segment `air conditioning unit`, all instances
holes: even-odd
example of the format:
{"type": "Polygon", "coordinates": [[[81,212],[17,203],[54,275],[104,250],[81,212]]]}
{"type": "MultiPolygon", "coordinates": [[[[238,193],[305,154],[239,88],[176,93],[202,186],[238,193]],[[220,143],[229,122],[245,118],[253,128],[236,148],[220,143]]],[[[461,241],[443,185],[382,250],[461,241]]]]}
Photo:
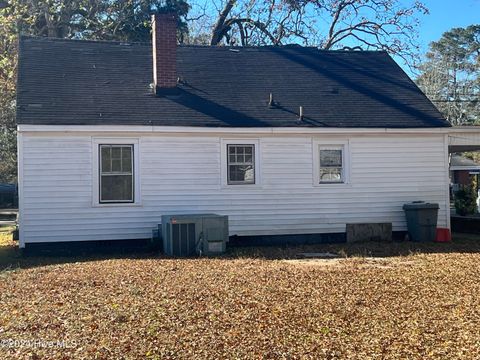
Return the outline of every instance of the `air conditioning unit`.
{"type": "Polygon", "coordinates": [[[163,242],[163,247],[165,254],[172,256],[185,257],[197,254],[202,255],[216,255],[224,253],[229,234],[228,227],[228,216],[224,216],[215,214],[195,214],[191,215],[163,215],[161,228],[159,225],[159,230],[162,234],[163,242]]]}

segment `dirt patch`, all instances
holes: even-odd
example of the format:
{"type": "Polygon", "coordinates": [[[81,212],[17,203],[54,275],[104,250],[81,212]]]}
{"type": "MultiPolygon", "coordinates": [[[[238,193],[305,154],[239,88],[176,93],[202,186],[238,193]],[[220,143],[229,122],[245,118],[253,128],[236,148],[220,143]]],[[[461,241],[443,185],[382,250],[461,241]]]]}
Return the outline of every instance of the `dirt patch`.
{"type": "Polygon", "coordinates": [[[397,258],[391,257],[367,257],[363,258],[357,257],[359,258],[343,258],[321,259],[289,259],[283,260],[284,263],[292,265],[303,266],[313,266],[322,268],[349,268],[347,267],[366,268],[389,269],[396,267],[412,266],[419,262],[418,261],[404,257],[397,258]]]}
{"type": "Polygon", "coordinates": [[[290,265],[303,266],[311,266],[328,268],[339,267],[345,266],[345,259],[335,258],[331,259],[290,259],[282,260],[282,262],[290,265]]]}

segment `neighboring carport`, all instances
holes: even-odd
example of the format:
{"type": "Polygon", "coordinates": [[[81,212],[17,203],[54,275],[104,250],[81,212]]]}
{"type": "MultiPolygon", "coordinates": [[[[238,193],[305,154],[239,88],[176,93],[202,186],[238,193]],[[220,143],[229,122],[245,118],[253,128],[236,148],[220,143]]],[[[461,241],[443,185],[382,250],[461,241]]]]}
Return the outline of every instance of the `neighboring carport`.
{"type": "Polygon", "coordinates": [[[450,178],[453,192],[459,190],[459,186],[471,185],[475,177],[477,178],[476,184],[478,184],[478,176],[480,173],[480,163],[456,153],[450,155],[450,178]]]}
{"type": "MultiPolygon", "coordinates": [[[[462,156],[461,153],[466,152],[471,152],[480,151],[480,126],[459,126],[449,129],[449,144],[448,149],[450,154],[450,159],[451,199],[460,187],[472,184],[476,184],[478,194],[478,182],[479,164],[472,160],[462,156]],[[476,181],[474,181],[474,177],[477,177],[476,181]]],[[[461,216],[455,215],[452,208],[452,218],[451,227],[452,231],[478,232],[480,229],[480,219],[476,216],[461,216]]]]}
{"type": "Polygon", "coordinates": [[[472,171],[479,172],[480,170],[480,163],[466,157],[459,155],[456,154],[451,156],[450,165],[450,170],[455,171],[472,171]]]}
{"type": "Polygon", "coordinates": [[[457,153],[473,151],[480,151],[480,126],[460,126],[458,127],[452,127],[449,131],[449,153],[457,153]]]}

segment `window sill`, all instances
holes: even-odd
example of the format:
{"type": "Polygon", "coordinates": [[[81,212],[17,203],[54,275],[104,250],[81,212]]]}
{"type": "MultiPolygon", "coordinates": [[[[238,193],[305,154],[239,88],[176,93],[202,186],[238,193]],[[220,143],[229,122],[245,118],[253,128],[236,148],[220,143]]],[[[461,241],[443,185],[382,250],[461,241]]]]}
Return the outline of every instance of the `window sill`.
{"type": "Polygon", "coordinates": [[[222,184],[221,189],[225,189],[234,191],[236,189],[246,190],[249,189],[261,189],[263,188],[262,185],[258,184],[222,184]]]}
{"type": "Polygon", "coordinates": [[[351,183],[347,182],[331,182],[329,183],[313,183],[313,187],[351,187],[352,185],[351,183]]]}
{"type": "Polygon", "coordinates": [[[93,203],[92,206],[93,207],[103,208],[106,207],[141,207],[143,206],[142,203],[93,203]]]}

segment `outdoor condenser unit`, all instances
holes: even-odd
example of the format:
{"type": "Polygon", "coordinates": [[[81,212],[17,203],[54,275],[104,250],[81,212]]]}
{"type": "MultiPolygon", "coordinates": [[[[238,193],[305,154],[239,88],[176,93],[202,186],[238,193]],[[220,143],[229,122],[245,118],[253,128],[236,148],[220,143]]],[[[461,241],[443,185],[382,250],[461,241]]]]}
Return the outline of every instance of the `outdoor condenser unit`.
{"type": "Polygon", "coordinates": [[[217,255],[225,252],[229,234],[228,227],[228,216],[224,216],[215,214],[195,214],[191,215],[163,215],[161,229],[159,228],[159,233],[161,230],[163,241],[163,247],[165,254],[172,256],[186,257],[197,254],[202,255],[217,255]]]}

